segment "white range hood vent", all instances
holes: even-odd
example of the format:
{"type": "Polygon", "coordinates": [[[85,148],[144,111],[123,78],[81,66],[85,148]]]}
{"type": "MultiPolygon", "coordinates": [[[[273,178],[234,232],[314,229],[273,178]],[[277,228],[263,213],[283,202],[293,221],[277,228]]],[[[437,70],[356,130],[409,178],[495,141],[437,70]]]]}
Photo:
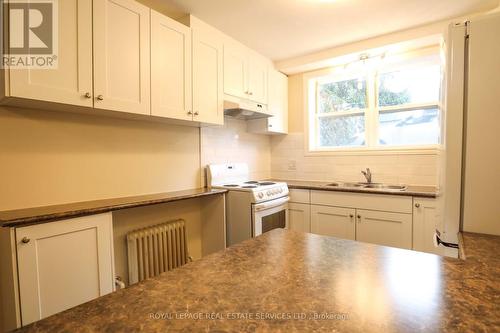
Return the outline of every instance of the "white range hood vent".
{"type": "Polygon", "coordinates": [[[253,119],[269,118],[271,115],[267,114],[267,105],[247,100],[234,97],[233,96],[225,95],[224,106],[224,115],[238,119],[248,120],[253,119]]]}

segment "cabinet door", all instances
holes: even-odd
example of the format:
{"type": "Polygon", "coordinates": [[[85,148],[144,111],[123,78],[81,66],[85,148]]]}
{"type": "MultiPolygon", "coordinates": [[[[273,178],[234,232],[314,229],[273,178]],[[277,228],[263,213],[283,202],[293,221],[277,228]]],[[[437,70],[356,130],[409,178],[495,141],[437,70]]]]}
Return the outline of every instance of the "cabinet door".
{"type": "Polygon", "coordinates": [[[259,56],[255,55],[250,55],[248,65],[248,98],[256,102],[266,104],[268,103],[268,70],[269,66],[267,62],[259,56]]]}
{"type": "Polygon", "coordinates": [[[387,212],[366,210],[357,210],[356,213],[357,224],[356,229],[356,240],[359,241],[401,248],[410,249],[412,248],[412,215],[408,214],[387,212]]]}
{"type": "Polygon", "coordinates": [[[132,0],[94,0],[93,5],[93,15],[94,29],[93,33],[94,47],[94,108],[142,114],[150,114],[150,9],[132,0]]]}
{"type": "Polygon", "coordinates": [[[413,219],[413,249],[417,251],[440,254],[440,249],[434,246],[434,235],[436,230],[437,216],[436,202],[435,199],[419,198],[414,198],[413,219]]]}
{"type": "Polygon", "coordinates": [[[224,73],[224,93],[230,95],[238,97],[249,98],[248,91],[247,73],[248,67],[248,57],[246,49],[241,46],[229,43],[224,43],[224,57],[223,61],[224,73]]]}
{"type": "Polygon", "coordinates": [[[58,68],[49,70],[43,69],[10,70],[10,96],[89,107],[93,106],[92,94],[93,90],[92,85],[92,0],[66,0],[58,2],[59,37],[58,42],[58,68]]]}
{"type": "Polygon", "coordinates": [[[305,232],[310,232],[310,204],[288,203],[288,226],[290,230],[293,230],[305,232]]]}
{"type": "Polygon", "coordinates": [[[354,209],[334,207],[314,205],[311,205],[311,232],[317,234],[331,236],[346,239],[355,240],[355,222],[354,224],[355,213],[354,209]]]}
{"type": "Polygon", "coordinates": [[[151,115],[179,119],[192,120],[191,67],[191,32],[190,28],[159,13],[151,10],[151,115]]]}
{"type": "Polygon", "coordinates": [[[288,77],[280,72],[273,70],[271,70],[269,74],[269,84],[268,89],[269,93],[268,100],[268,110],[273,116],[268,119],[268,131],[274,133],[281,133],[285,134],[288,133],[288,77]]]}
{"type": "Polygon", "coordinates": [[[196,26],[192,27],[193,67],[193,106],[194,120],[205,123],[214,124],[224,124],[223,103],[223,46],[221,37],[217,35],[213,32],[203,28],[196,26]]]}
{"type": "Polygon", "coordinates": [[[24,227],[16,229],[16,235],[18,262],[20,299],[23,326],[93,299],[113,291],[113,273],[112,220],[111,213],[24,227]]]}

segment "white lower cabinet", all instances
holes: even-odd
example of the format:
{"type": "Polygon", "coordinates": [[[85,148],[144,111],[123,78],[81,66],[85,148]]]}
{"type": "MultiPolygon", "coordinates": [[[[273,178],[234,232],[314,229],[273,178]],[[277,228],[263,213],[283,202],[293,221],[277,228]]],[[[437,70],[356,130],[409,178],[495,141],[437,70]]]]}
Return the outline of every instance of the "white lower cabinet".
{"type": "Polygon", "coordinates": [[[20,302],[23,326],[93,299],[113,291],[114,280],[112,214],[108,213],[18,228],[16,232],[20,302]]]}
{"type": "Polygon", "coordinates": [[[304,232],[311,232],[311,216],[310,211],[311,207],[309,204],[297,203],[288,203],[288,223],[289,229],[304,232]]]}
{"type": "Polygon", "coordinates": [[[346,239],[355,240],[356,236],[355,213],[355,209],[326,206],[315,205],[311,205],[311,232],[317,234],[331,236],[346,239]]]}
{"type": "Polygon", "coordinates": [[[356,212],[357,227],[356,225],[356,240],[371,243],[407,249],[412,249],[412,215],[408,214],[366,210],[362,210],[358,209],[356,212]]]}
{"type": "Polygon", "coordinates": [[[427,198],[414,198],[413,219],[413,249],[417,251],[428,252],[430,253],[441,254],[441,249],[434,246],[434,242],[433,239],[437,225],[437,213],[436,200],[427,198]]]}

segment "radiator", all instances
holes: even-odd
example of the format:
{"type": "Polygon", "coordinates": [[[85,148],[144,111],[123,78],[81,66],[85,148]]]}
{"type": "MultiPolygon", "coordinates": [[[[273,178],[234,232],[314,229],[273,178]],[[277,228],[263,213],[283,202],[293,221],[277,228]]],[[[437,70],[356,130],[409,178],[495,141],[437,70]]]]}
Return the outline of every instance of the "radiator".
{"type": "Polygon", "coordinates": [[[176,220],[133,231],[127,234],[128,267],[129,269],[129,284],[133,284],[143,280],[171,270],[186,264],[190,259],[187,248],[187,239],[186,224],[184,220],[176,220]]]}

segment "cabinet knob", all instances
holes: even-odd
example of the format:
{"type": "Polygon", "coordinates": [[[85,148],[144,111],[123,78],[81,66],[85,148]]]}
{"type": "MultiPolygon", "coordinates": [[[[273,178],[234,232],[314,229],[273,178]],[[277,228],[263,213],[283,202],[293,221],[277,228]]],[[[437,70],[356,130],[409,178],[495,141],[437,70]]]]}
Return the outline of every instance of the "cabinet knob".
{"type": "Polygon", "coordinates": [[[98,95],[97,98],[97,100],[102,101],[104,100],[104,96],[102,95],[98,95]]]}
{"type": "Polygon", "coordinates": [[[199,113],[200,112],[196,111],[194,113],[195,116],[199,115],[199,113]]]}
{"type": "Polygon", "coordinates": [[[188,115],[192,115],[194,113],[192,111],[188,111],[187,113],[188,115]]]}
{"type": "Polygon", "coordinates": [[[360,219],[361,219],[361,215],[357,215],[357,218],[360,219]]]}
{"type": "Polygon", "coordinates": [[[86,92],[88,93],[85,93],[84,97],[88,99],[92,98],[92,96],[90,92],[86,92]]]}
{"type": "Polygon", "coordinates": [[[351,214],[348,216],[352,219],[354,216],[355,215],[351,214]]]}
{"type": "Polygon", "coordinates": [[[252,92],[248,92],[248,93],[251,97],[253,94],[252,92]]]}
{"type": "Polygon", "coordinates": [[[27,237],[23,237],[21,241],[22,241],[22,243],[26,244],[30,242],[30,239],[27,237]]]}
{"type": "Polygon", "coordinates": [[[418,208],[420,207],[420,203],[415,203],[415,207],[418,208]]]}

